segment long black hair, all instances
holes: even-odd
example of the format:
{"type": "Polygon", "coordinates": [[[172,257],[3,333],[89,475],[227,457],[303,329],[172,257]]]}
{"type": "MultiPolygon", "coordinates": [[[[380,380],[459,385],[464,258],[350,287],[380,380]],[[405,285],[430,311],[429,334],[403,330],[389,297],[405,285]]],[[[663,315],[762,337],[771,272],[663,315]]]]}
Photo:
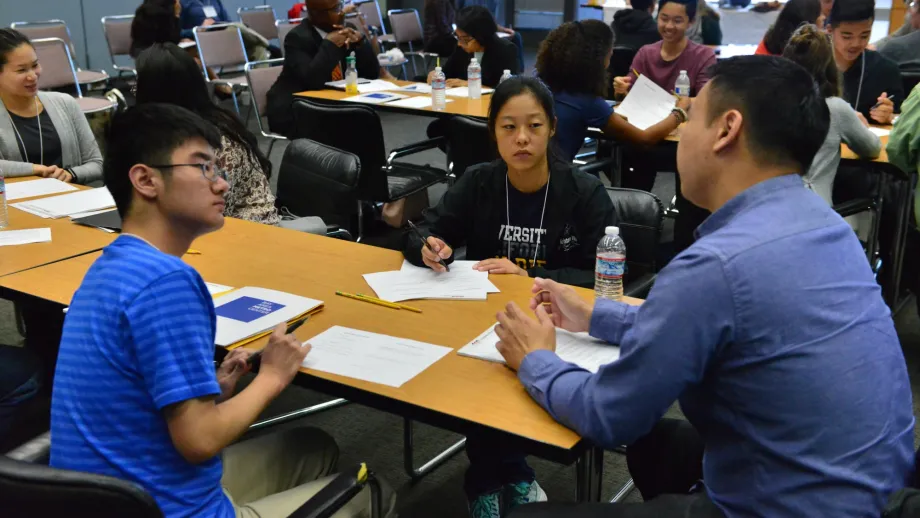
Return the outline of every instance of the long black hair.
{"type": "Polygon", "coordinates": [[[477,41],[482,46],[487,49],[499,40],[497,34],[497,25],[492,14],[487,8],[480,6],[468,6],[463,8],[458,12],[456,22],[457,28],[467,33],[477,41]]]}
{"type": "Polygon", "coordinates": [[[146,0],[136,9],[131,28],[132,41],[130,49],[130,55],[135,58],[144,50],[156,43],[180,43],[180,25],[179,20],[175,13],[175,0],[146,0]]]}
{"type": "MultiPolygon", "coordinates": [[[[548,86],[538,78],[529,76],[518,75],[501,82],[495,89],[491,96],[488,115],[488,129],[494,144],[497,140],[495,135],[498,116],[501,110],[509,100],[523,94],[530,94],[536,99],[545,113],[551,133],[556,129],[556,117],[554,97],[548,86]]],[[[550,166],[556,165],[569,166],[572,165],[564,160],[555,143],[555,139],[550,139],[547,150],[547,161],[550,166]]]]}
{"type": "Polygon", "coordinates": [[[769,28],[764,37],[764,45],[771,54],[778,55],[782,53],[793,32],[803,24],[815,24],[821,13],[820,0],[789,0],[780,12],[774,24],[769,28]]]}
{"type": "Polygon", "coordinates": [[[178,105],[188,109],[217,126],[223,135],[243,146],[256,157],[266,177],[270,177],[272,169],[271,162],[259,149],[255,136],[242,124],[235,114],[213,103],[209,96],[201,68],[189,54],[172,43],[156,43],[142,53],[137,60],[137,103],[168,103],[178,105]]]}
{"type": "Polygon", "coordinates": [[[32,46],[30,40],[20,32],[9,28],[0,28],[0,71],[5,66],[8,60],[8,55],[17,48],[24,44],[32,46]]]}
{"type": "Polygon", "coordinates": [[[610,26],[599,20],[587,20],[565,23],[550,32],[540,45],[537,56],[536,69],[541,79],[556,93],[566,91],[573,94],[583,93],[603,97],[607,92],[609,83],[604,61],[613,47],[614,37],[610,26]]]}

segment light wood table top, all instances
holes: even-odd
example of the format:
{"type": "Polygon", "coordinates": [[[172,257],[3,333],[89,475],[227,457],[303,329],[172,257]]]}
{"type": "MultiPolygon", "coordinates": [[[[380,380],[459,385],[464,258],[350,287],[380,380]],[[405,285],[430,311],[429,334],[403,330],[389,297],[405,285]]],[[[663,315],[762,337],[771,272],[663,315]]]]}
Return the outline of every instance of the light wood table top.
{"type": "MultiPolygon", "coordinates": [[[[72,223],[69,218],[55,219],[47,219],[36,216],[10,206],[10,204],[31,199],[37,199],[42,197],[19,199],[8,203],[9,226],[2,230],[20,230],[46,227],[51,229],[52,242],[0,247],[0,277],[101,249],[113,241],[115,236],[100,230],[72,223]]],[[[7,183],[13,183],[37,179],[36,177],[8,178],[7,183]]],[[[87,187],[77,186],[83,190],[87,187]]]]}
{"type": "MultiPolygon", "coordinates": [[[[882,147],[881,152],[878,158],[871,160],[873,162],[889,164],[886,149],[889,137],[887,135],[880,137],[882,147]]],[[[841,156],[844,159],[859,160],[861,159],[845,144],[841,144],[841,156]]],[[[682,124],[678,129],[671,133],[665,140],[671,142],[680,142],[680,134],[684,127],[682,124]]],[[[875,126],[879,128],[891,130],[891,126],[875,126]]]]}
{"type": "MultiPolygon", "coordinates": [[[[448,96],[445,111],[434,111],[431,107],[421,108],[409,108],[394,106],[390,103],[376,104],[366,103],[376,109],[421,115],[443,117],[453,115],[460,115],[483,119],[488,118],[488,111],[491,95],[483,95],[479,100],[473,100],[466,98],[448,96]]],[[[340,90],[330,89],[295,93],[296,96],[326,101],[339,101],[352,95],[340,90]]],[[[415,83],[411,81],[396,80],[392,82],[400,86],[407,86],[415,83]]],[[[430,94],[420,94],[409,92],[393,92],[411,96],[430,96],[430,94]]]]}
{"type": "MultiPolygon", "coordinates": [[[[198,239],[193,246],[202,254],[184,256],[184,260],[196,268],[205,280],[235,287],[256,286],[280,290],[325,301],[325,309],[296,331],[298,338],[306,340],[334,325],[338,325],[402,337],[459,349],[495,322],[495,315],[511,300],[526,308],[533,281],[519,276],[492,275],[490,279],[502,292],[488,296],[488,301],[412,301],[412,305],[423,310],[421,314],[391,309],[336,296],[335,291],[373,293],[360,275],[366,273],[399,269],[404,257],[399,252],[227,218],[224,229],[198,239]]],[[[579,444],[580,436],[556,422],[531,399],[513,373],[502,365],[450,354],[398,389],[331,374],[303,369],[310,376],[302,380],[309,386],[311,377],[324,386],[373,396],[410,410],[423,410],[438,417],[469,422],[500,430],[560,449],[569,450],[579,444]]],[[[0,279],[0,287],[32,295],[67,305],[89,266],[100,254],[94,253],[0,279]]],[[[585,300],[593,300],[593,291],[578,289],[585,300]]],[[[246,346],[255,349],[263,348],[266,338],[246,346]]]]}

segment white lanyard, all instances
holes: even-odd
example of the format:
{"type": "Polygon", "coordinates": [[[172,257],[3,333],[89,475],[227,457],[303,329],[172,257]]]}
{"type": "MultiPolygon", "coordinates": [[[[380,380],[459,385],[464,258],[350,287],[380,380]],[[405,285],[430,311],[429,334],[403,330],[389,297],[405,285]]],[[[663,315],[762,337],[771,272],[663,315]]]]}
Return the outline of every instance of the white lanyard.
{"type": "MultiPolygon", "coordinates": [[[[546,189],[539,227],[537,230],[537,243],[535,249],[534,257],[531,266],[536,267],[536,260],[539,249],[541,233],[539,232],[543,227],[545,211],[547,205],[550,176],[548,171],[546,189]]],[[[508,175],[506,172],[506,225],[510,231],[510,205],[509,192],[510,188],[508,175]]],[[[507,243],[507,255],[509,260],[513,260],[511,256],[510,240],[506,239],[507,243]]]]}
{"type": "MultiPolygon", "coordinates": [[[[40,143],[40,161],[39,165],[44,165],[43,137],[41,127],[41,118],[39,113],[38,98],[36,95],[35,100],[35,110],[38,123],[38,131],[40,143]]],[[[22,147],[22,150],[24,154],[23,159],[24,161],[28,161],[27,148],[13,119],[8,110],[8,116],[18,139],[22,147]]]]}

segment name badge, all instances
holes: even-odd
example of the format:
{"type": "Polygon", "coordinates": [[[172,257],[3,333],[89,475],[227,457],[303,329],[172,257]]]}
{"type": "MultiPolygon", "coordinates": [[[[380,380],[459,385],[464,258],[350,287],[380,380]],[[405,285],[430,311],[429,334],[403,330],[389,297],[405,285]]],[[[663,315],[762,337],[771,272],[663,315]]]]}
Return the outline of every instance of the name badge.
{"type": "Polygon", "coordinates": [[[203,11],[205,16],[208,18],[216,19],[218,15],[216,8],[214,6],[206,5],[208,6],[203,6],[203,11]]]}

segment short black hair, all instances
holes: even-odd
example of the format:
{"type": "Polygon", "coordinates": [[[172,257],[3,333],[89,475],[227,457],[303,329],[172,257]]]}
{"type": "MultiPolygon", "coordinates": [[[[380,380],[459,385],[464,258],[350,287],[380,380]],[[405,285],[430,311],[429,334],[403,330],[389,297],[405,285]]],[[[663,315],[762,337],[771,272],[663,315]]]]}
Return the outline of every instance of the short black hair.
{"type": "Polygon", "coordinates": [[[741,56],[720,61],[710,69],[707,123],[729,110],[741,111],[749,151],[760,164],[792,168],[791,172],[806,174],[829,129],[830,115],[824,97],[819,91],[811,74],[804,68],[790,60],[774,56],[741,56]]]}
{"type": "Polygon", "coordinates": [[[673,3],[681,5],[685,7],[688,18],[692,22],[696,17],[698,6],[697,0],[661,0],[659,4],[659,11],[668,3],[673,3]]]}
{"type": "Polygon", "coordinates": [[[462,8],[457,15],[456,24],[457,28],[467,33],[477,41],[481,45],[486,48],[498,41],[497,33],[498,29],[492,13],[486,8],[482,6],[475,5],[462,8]]]}
{"type": "Polygon", "coordinates": [[[614,40],[613,32],[609,26],[600,20],[586,20],[565,23],[550,32],[540,45],[537,56],[536,69],[540,77],[554,93],[568,92],[572,94],[587,94],[602,97],[606,95],[609,83],[607,70],[604,66],[604,60],[612,49],[614,40]]]}
{"type": "Polygon", "coordinates": [[[655,0],[630,0],[630,4],[633,9],[641,10],[646,11],[650,8],[655,4],[655,0]]]}
{"type": "Polygon", "coordinates": [[[8,55],[14,50],[24,44],[32,45],[29,39],[19,31],[8,28],[0,28],[0,71],[5,66],[8,61],[8,55]]]}
{"type": "Polygon", "coordinates": [[[128,174],[132,167],[138,164],[155,165],[169,164],[174,151],[192,139],[200,138],[216,149],[222,147],[218,128],[190,111],[177,105],[152,103],[136,106],[114,117],[107,131],[107,143],[103,169],[105,185],[112,194],[120,215],[124,219],[129,212],[134,190],[128,174]]]}
{"type": "Polygon", "coordinates": [[[868,20],[874,20],[875,16],[875,0],[835,0],[832,5],[830,13],[826,23],[835,29],[840,23],[847,22],[862,22],[868,20]]]}

